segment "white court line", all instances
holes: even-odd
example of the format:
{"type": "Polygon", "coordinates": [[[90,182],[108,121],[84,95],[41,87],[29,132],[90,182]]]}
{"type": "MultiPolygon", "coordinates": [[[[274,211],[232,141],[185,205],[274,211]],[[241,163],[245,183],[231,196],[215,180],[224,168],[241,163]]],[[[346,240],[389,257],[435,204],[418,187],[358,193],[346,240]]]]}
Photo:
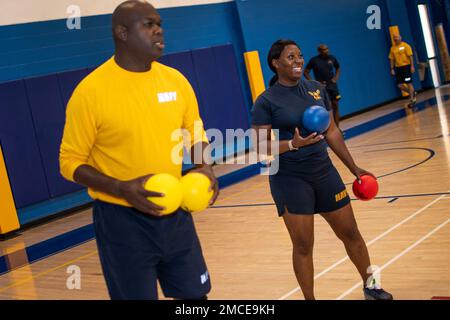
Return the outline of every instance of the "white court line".
{"type": "MultiPolygon", "coordinates": [[[[401,253],[390,260],[385,264],[376,271],[380,272],[386,268],[400,258],[410,251],[422,242],[435,233],[445,226],[446,224],[450,222],[450,218],[444,222],[442,223],[430,232],[429,233],[418,240],[413,244],[403,251],[401,253]]],[[[358,287],[362,287],[362,281],[359,281],[359,282],[335,299],[336,300],[341,300],[352,292],[358,287]]]]}
{"type": "MultiPolygon", "coordinates": [[[[413,218],[434,204],[446,196],[442,195],[437,198],[414,213],[408,217],[398,223],[380,235],[370,241],[366,243],[367,247],[371,245],[385,236],[400,226],[413,218]]],[[[318,274],[313,279],[316,280],[336,267],[346,261],[350,257],[346,256],[341,259],[318,274]]],[[[297,287],[292,290],[281,297],[277,300],[284,300],[288,297],[300,290],[300,287],[297,287]]]]}

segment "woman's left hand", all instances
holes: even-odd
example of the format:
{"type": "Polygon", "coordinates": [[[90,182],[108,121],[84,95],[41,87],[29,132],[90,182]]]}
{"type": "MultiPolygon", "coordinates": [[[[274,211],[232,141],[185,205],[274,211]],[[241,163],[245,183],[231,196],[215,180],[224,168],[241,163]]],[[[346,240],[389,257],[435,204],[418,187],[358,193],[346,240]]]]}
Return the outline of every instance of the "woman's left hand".
{"type": "Polygon", "coordinates": [[[355,167],[352,171],[353,175],[359,180],[360,180],[360,176],[365,175],[369,175],[377,179],[375,175],[370,172],[358,167],[355,167]]]}

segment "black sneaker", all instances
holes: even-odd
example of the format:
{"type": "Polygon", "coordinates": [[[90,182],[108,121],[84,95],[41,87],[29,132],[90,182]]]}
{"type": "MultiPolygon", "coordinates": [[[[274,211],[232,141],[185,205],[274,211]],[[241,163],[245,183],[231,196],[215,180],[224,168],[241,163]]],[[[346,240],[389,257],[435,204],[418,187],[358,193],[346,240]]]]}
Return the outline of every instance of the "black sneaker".
{"type": "Polygon", "coordinates": [[[393,300],[393,296],[391,294],[380,288],[381,289],[371,288],[367,288],[367,287],[363,289],[364,295],[366,300],[393,300]]]}

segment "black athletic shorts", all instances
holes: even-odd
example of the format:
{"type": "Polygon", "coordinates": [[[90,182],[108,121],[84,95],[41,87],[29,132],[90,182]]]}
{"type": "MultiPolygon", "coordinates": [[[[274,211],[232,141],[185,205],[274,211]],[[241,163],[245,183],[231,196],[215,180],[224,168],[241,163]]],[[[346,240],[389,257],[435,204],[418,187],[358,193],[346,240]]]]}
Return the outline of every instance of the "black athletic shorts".
{"type": "Polygon", "coordinates": [[[281,169],[276,175],[269,176],[270,187],[272,195],[277,207],[278,215],[281,216],[287,208],[289,213],[298,214],[313,214],[330,212],[341,208],[351,202],[345,186],[339,174],[330,161],[329,165],[321,166],[320,172],[316,172],[301,174],[293,172],[290,174],[281,169]]]}
{"type": "Polygon", "coordinates": [[[413,83],[412,82],[411,65],[405,65],[407,66],[397,67],[396,66],[395,71],[397,84],[409,83],[413,83]]]}
{"type": "Polygon", "coordinates": [[[341,98],[340,91],[339,93],[338,85],[335,83],[330,83],[326,84],[326,90],[328,94],[331,101],[333,101],[340,100],[341,98]]]}
{"type": "Polygon", "coordinates": [[[211,289],[210,279],[204,259],[199,241],[191,214],[181,209],[170,215],[159,217],[149,216],[133,208],[118,205],[95,200],[93,210],[94,227],[99,256],[104,276],[111,299],[153,300],[158,298],[157,291],[157,279],[165,296],[180,299],[198,299],[204,297],[211,289]]]}

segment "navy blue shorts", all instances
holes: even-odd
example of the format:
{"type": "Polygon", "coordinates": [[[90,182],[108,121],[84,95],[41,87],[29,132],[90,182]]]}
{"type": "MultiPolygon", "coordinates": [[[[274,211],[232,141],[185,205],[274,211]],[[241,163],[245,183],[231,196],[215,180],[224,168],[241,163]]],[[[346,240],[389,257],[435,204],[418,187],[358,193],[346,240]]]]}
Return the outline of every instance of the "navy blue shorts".
{"type": "Polygon", "coordinates": [[[158,298],[157,285],[158,280],[165,296],[180,299],[198,299],[203,297],[210,291],[211,287],[209,276],[191,214],[182,210],[170,215],[159,217],[149,216],[135,209],[95,200],[93,210],[93,215],[96,238],[99,255],[105,279],[111,299],[117,299],[154,300],[158,298]]]}
{"type": "Polygon", "coordinates": [[[407,66],[397,67],[395,68],[395,72],[397,83],[397,84],[412,83],[411,65],[405,65],[407,66]]]}
{"type": "Polygon", "coordinates": [[[333,101],[340,100],[341,98],[340,91],[339,93],[338,85],[335,83],[329,82],[331,83],[326,84],[326,90],[328,94],[331,101],[333,101]]]}
{"type": "Polygon", "coordinates": [[[318,172],[306,173],[302,174],[296,173],[289,173],[284,170],[275,175],[269,177],[270,187],[272,195],[277,207],[278,215],[281,216],[287,207],[288,213],[299,214],[312,214],[330,212],[341,208],[351,202],[345,186],[339,174],[333,165],[327,165],[318,172]]]}

